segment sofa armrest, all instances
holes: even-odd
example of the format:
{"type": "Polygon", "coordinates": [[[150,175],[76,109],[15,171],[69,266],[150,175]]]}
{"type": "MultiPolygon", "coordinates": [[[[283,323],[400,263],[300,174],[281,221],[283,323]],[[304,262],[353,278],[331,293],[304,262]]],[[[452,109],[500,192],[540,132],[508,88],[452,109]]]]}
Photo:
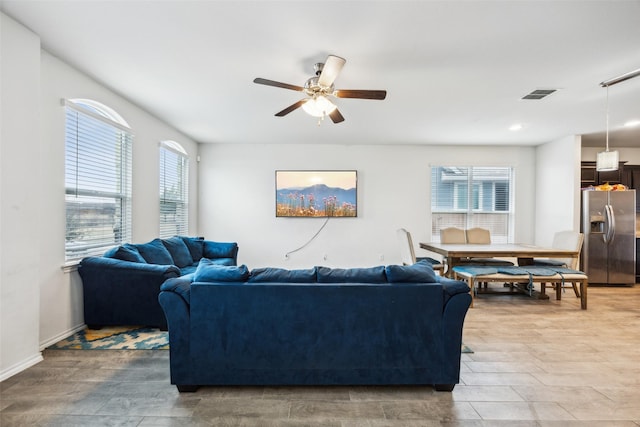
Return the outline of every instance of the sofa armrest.
{"type": "Polygon", "coordinates": [[[160,287],[165,280],[180,276],[180,271],[175,265],[158,265],[125,261],[104,257],[87,257],[81,261],[78,271],[82,280],[85,323],[91,327],[97,327],[105,325],[144,325],[158,327],[166,330],[166,321],[161,308],[157,301],[160,287]]]}
{"type": "Polygon", "coordinates": [[[190,305],[190,289],[193,277],[192,273],[186,277],[185,276],[176,278],[172,278],[165,281],[160,287],[160,291],[173,292],[179,295],[184,301],[188,305],[190,305]]]}
{"type": "Polygon", "coordinates": [[[451,279],[442,276],[438,276],[437,280],[442,286],[444,294],[444,304],[447,304],[448,300],[455,295],[460,294],[467,294],[470,292],[470,288],[465,281],[451,279]]]}
{"type": "Polygon", "coordinates": [[[170,346],[170,368],[171,384],[180,385],[193,385],[197,383],[191,377],[192,370],[193,366],[190,360],[190,306],[184,298],[178,291],[184,288],[187,284],[187,280],[175,279],[165,286],[158,296],[158,301],[164,313],[168,326],[170,346]]]}
{"type": "Polygon", "coordinates": [[[442,322],[442,328],[444,348],[444,359],[450,362],[443,364],[445,370],[448,370],[447,375],[452,375],[459,372],[463,329],[464,321],[472,300],[470,293],[468,291],[465,293],[458,293],[450,297],[444,307],[442,322]]]}
{"type": "Polygon", "coordinates": [[[78,269],[81,273],[83,269],[85,273],[92,270],[97,269],[103,274],[107,273],[112,274],[118,271],[125,271],[131,274],[141,273],[142,274],[155,274],[165,276],[165,278],[180,276],[180,269],[174,265],[163,265],[143,263],[134,262],[105,257],[88,257],[81,260],[78,269]]]}
{"type": "Polygon", "coordinates": [[[237,256],[239,248],[236,242],[218,242],[207,240],[203,240],[203,257],[210,259],[220,259],[224,258],[228,259],[232,261],[232,265],[237,265],[237,256]]]}

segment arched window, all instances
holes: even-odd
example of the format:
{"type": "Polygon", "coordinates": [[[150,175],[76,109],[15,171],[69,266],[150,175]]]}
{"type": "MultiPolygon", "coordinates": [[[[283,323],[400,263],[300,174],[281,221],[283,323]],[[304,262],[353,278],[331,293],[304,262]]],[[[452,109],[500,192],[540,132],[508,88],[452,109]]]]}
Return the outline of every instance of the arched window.
{"type": "Polygon", "coordinates": [[[90,255],[102,254],[108,248],[131,240],[131,174],[132,164],[131,157],[133,136],[130,127],[124,119],[110,108],[96,101],[84,99],[65,100],[66,120],[65,145],[65,191],[66,213],[65,258],[69,263],[90,255]]]}
{"type": "Polygon", "coordinates": [[[187,153],[181,145],[174,141],[162,141],[160,144],[159,163],[160,219],[159,237],[164,238],[175,235],[186,235],[188,231],[188,189],[189,165],[187,153]]]}

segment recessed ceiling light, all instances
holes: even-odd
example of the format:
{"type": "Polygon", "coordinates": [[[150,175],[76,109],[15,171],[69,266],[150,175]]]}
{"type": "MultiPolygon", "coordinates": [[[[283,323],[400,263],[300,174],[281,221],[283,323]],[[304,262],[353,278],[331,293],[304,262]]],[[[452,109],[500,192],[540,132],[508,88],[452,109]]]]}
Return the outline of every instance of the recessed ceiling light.
{"type": "Polygon", "coordinates": [[[627,121],[626,123],[624,123],[625,128],[626,127],[632,127],[640,125],[640,120],[636,119],[634,120],[627,121]]]}
{"type": "Polygon", "coordinates": [[[509,128],[510,131],[518,131],[522,129],[523,127],[523,125],[519,123],[518,123],[511,125],[509,128]]]}

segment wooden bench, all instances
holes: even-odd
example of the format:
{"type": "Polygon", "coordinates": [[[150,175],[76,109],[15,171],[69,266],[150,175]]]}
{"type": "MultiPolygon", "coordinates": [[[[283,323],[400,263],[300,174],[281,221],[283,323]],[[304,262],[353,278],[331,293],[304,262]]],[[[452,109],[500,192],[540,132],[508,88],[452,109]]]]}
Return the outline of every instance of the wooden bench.
{"type": "Polygon", "coordinates": [[[574,270],[560,268],[534,267],[529,266],[523,267],[510,267],[502,268],[455,266],[452,271],[455,279],[466,281],[471,289],[472,303],[476,292],[476,283],[499,282],[517,284],[511,289],[516,289],[520,292],[528,292],[531,296],[535,292],[532,286],[538,282],[541,286],[539,294],[546,297],[546,285],[551,284],[556,290],[556,300],[561,300],[562,289],[564,284],[580,285],[581,309],[587,309],[587,298],[588,276],[582,272],[574,270]]]}

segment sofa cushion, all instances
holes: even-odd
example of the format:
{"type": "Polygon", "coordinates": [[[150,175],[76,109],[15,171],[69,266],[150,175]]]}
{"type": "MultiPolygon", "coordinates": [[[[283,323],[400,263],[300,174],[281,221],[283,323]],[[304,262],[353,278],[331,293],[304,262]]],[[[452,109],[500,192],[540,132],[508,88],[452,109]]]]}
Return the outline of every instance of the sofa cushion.
{"type": "Polygon", "coordinates": [[[404,282],[415,283],[432,283],[437,282],[437,277],[431,265],[428,261],[420,261],[414,264],[406,266],[402,265],[388,265],[385,270],[387,278],[390,283],[404,282]]]}
{"type": "Polygon", "coordinates": [[[227,266],[218,264],[213,261],[206,258],[202,258],[199,263],[193,277],[193,282],[245,282],[249,277],[249,271],[246,265],[236,266],[227,266]]]}
{"type": "Polygon", "coordinates": [[[143,244],[138,244],[134,245],[147,263],[153,264],[166,265],[173,265],[174,262],[172,257],[168,250],[165,247],[160,239],[156,238],[150,242],[143,244]]]}
{"type": "Polygon", "coordinates": [[[208,241],[205,240],[203,243],[203,256],[206,258],[235,258],[237,254],[237,243],[227,243],[208,241]]]}
{"type": "Polygon", "coordinates": [[[294,283],[316,283],[316,268],[295,270],[290,270],[279,268],[271,268],[258,268],[251,271],[249,282],[271,282],[294,283]]]}
{"type": "Polygon", "coordinates": [[[203,256],[203,245],[204,237],[196,237],[180,236],[189,250],[191,254],[193,261],[197,263],[203,256]]]}
{"type": "Polygon", "coordinates": [[[387,279],[385,273],[385,266],[375,266],[377,267],[359,268],[352,268],[346,269],[322,267],[316,267],[317,275],[317,282],[322,283],[386,283],[387,279]]]}
{"type": "Polygon", "coordinates": [[[104,255],[105,257],[112,258],[120,260],[141,263],[146,263],[146,261],[140,254],[135,247],[127,244],[110,249],[104,255]]]}
{"type": "Polygon", "coordinates": [[[175,265],[180,268],[193,264],[194,261],[192,257],[191,253],[182,238],[175,236],[166,239],[162,239],[162,242],[165,247],[170,253],[175,265]]]}

